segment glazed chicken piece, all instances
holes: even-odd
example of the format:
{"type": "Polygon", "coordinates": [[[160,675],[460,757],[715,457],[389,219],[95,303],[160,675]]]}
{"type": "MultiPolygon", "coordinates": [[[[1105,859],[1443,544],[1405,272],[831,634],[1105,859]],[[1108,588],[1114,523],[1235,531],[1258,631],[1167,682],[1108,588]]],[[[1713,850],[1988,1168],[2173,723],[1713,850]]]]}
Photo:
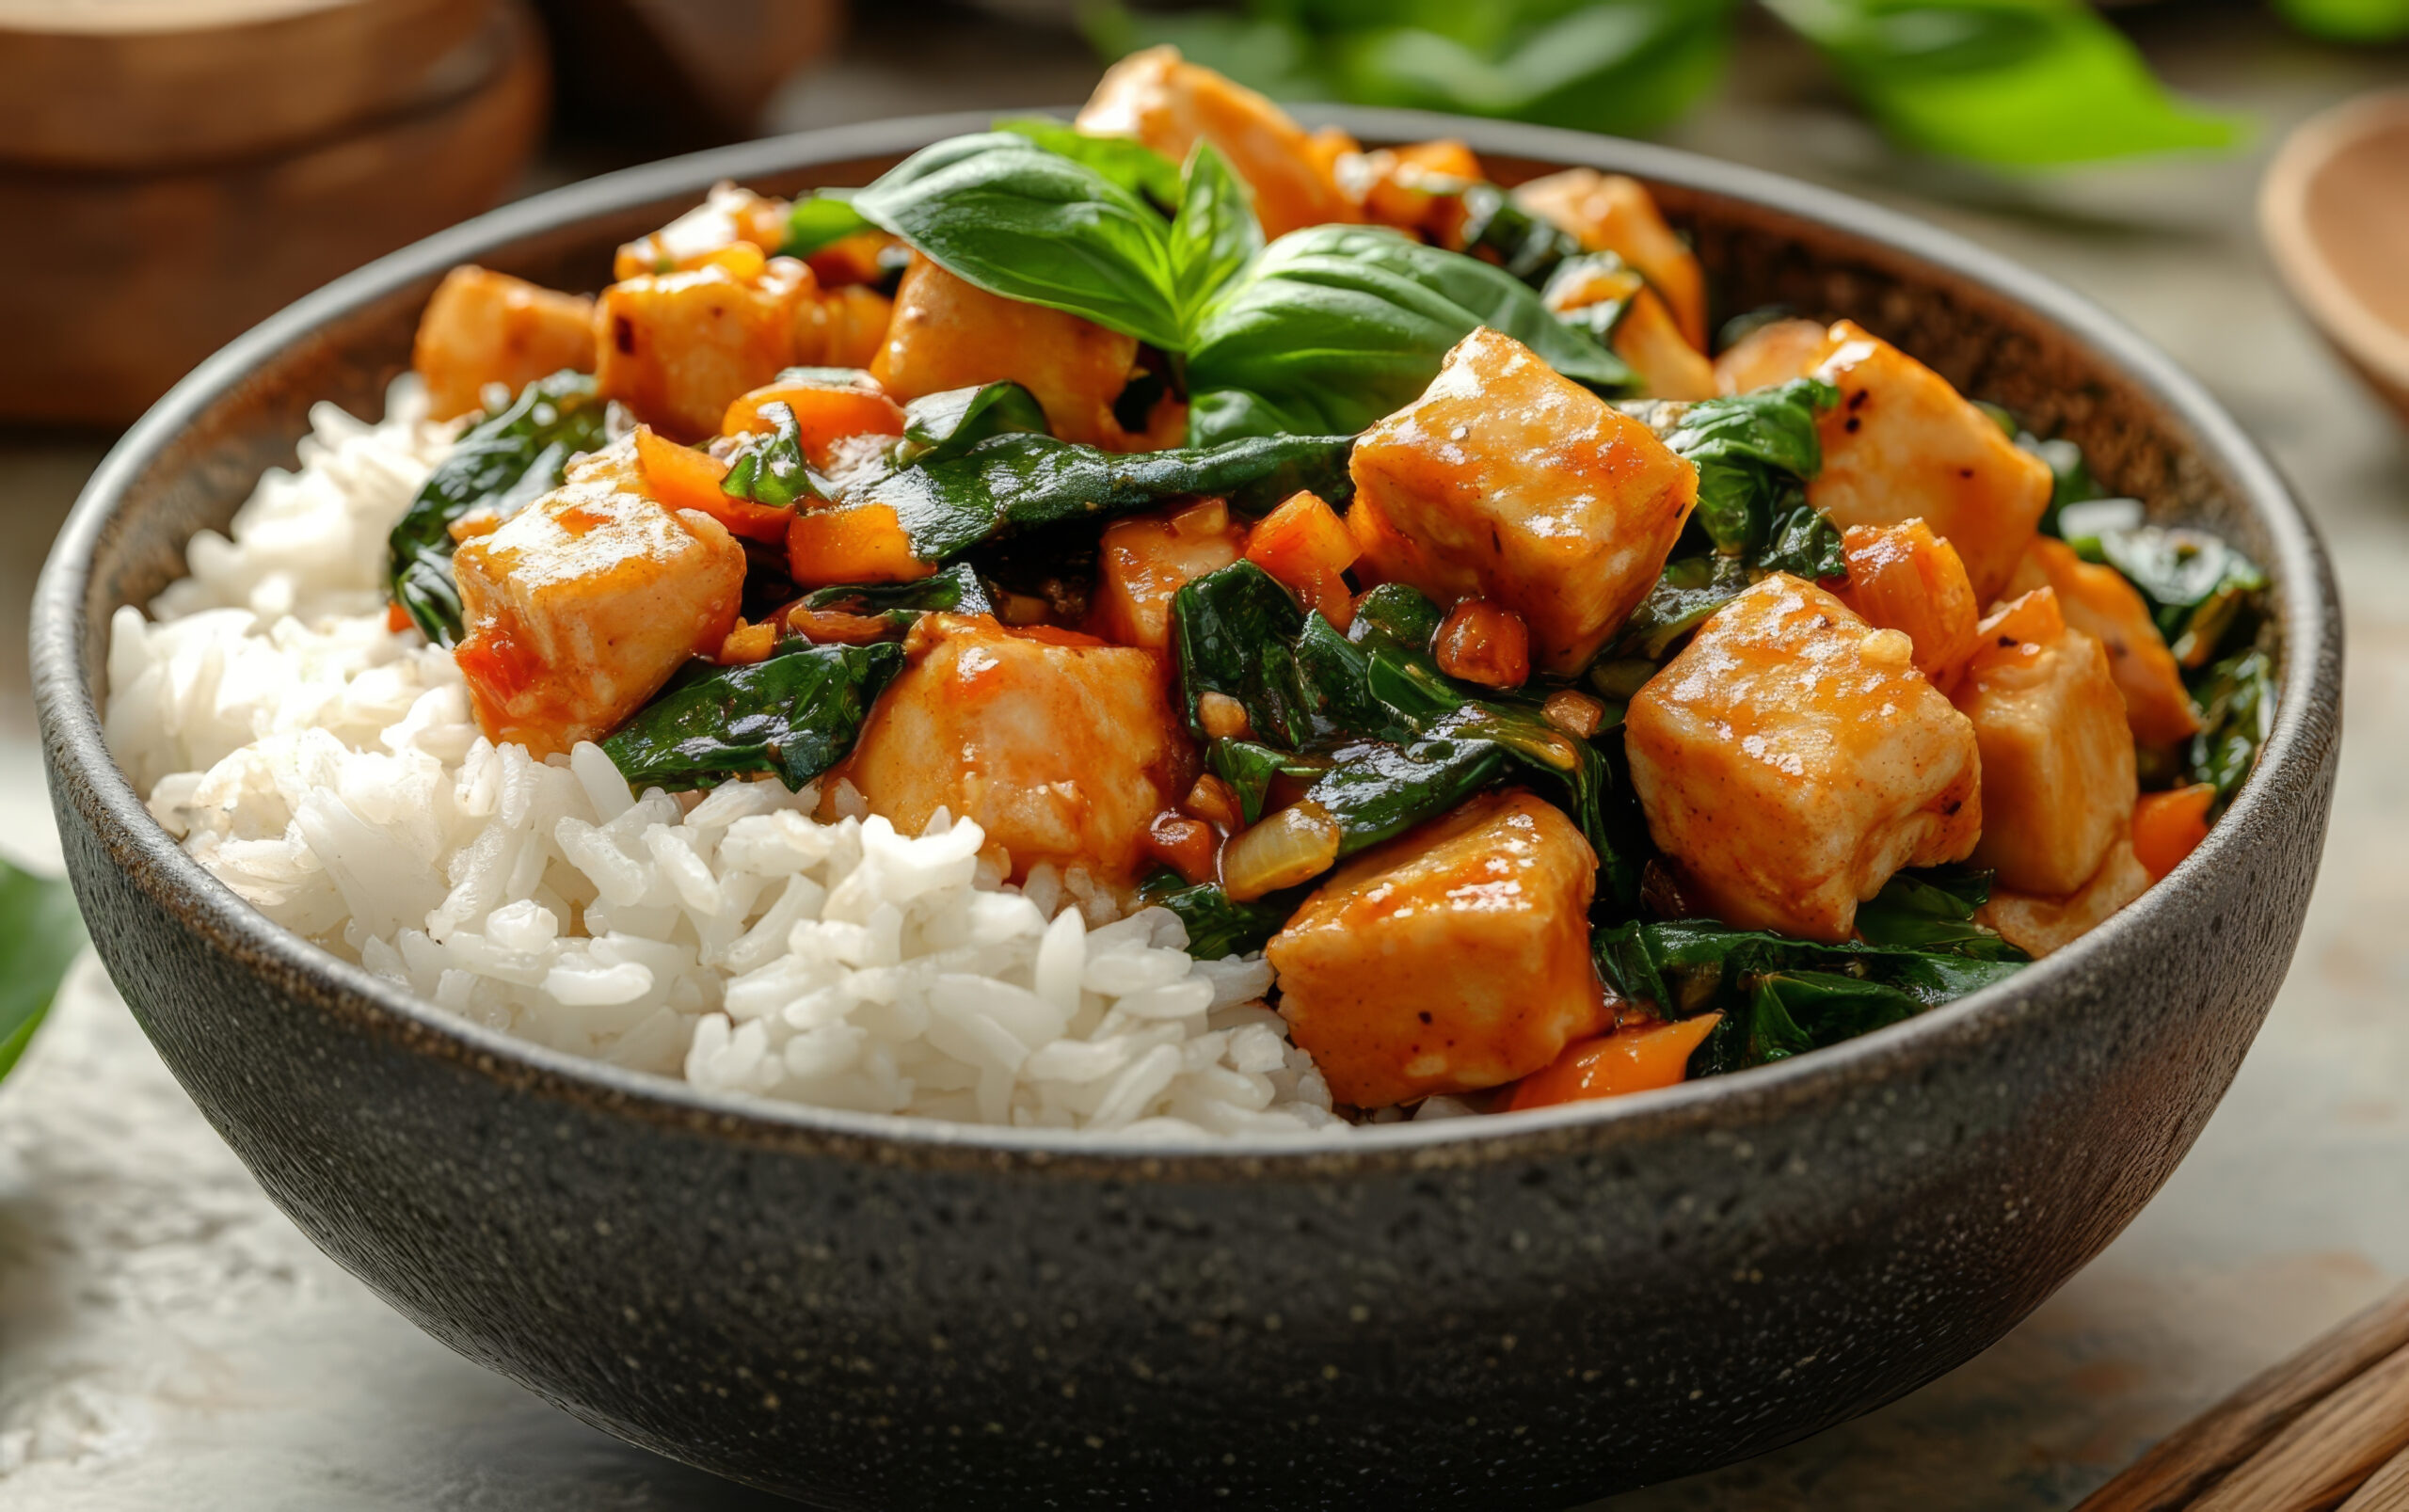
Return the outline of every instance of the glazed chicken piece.
{"type": "Polygon", "coordinates": [[[1332,178],[1331,158],[1295,120],[1269,100],[1209,69],[1185,62],[1176,49],[1166,44],[1131,54],[1109,69],[1075,121],[1078,130],[1091,135],[1134,138],[1176,164],[1184,162],[1198,139],[1209,140],[1252,190],[1256,214],[1267,239],[1307,226],[1359,218],[1332,178]]]}
{"type": "Polygon", "coordinates": [[[2107,653],[2112,675],[2124,698],[2129,723],[2137,742],[2162,745],[2186,739],[2199,728],[2198,718],[2176,661],[2138,591],[2114,567],[2083,561],[2070,546],[2052,537],[2035,536],[2012,586],[2018,593],[2044,585],[2052,589],[2066,624],[2098,639],[2107,653]]]}
{"type": "Polygon", "coordinates": [[[1650,192],[1637,180],[1578,167],[1526,183],[1513,192],[1516,202],[1530,213],[1545,218],[1577,239],[1587,251],[1612,251],[1638,271],[1667,304],[1680,334],[1694,350],[1703,351],[1707,344],[1705,281],[1698,258],[1667,223],[1650,192]]]}
{"type": "Polygon", "coordinates": [[[796,306],[812,280],[807,268],[790,259],[774,259],[749,279],[716,263],[685,272],[641,276],[615,282],[603,293],[595,319],[598,351],[598,385],[603,396],[625,403],[640,420],[683,441],[710,438],[730,403],[748,390],[767,383],[795,359],[796,306]]]}
{"type": "Polygon", "coordinates": [[[1444,137],[1393,149],[1346,152],[1337,158],[1332,171],[1339,186],[1363,219],[1428,236],[1439,245],[1459,249],[1465,215],[1461,190],[1485,179],[1484,169],[1466,143],[1444,137]]]}
{"type": "Polygon", "coordinates": [[[696,511],[670,511],[643,492],[631,438],[571,465],[563,485],[458,549],[455,564],[468,633],[455,651],[480,727],[495,742],[518,742],[539,757],[605,735],[640,708],[690,657],[717,649],[736,621],[747,559],[742,548],[717,521],[696,511]]]}
{"type": "Polygon", "coordinates": [[[2023,596],[1982,621],[1979,646],[1954,696],[1980,741],[1984,830],[1973,862],[1996,871],[1998,885],[2019,892],[2063,899],[2083,887],[2127,831],[2137,794],[2134,745],[2121,695],[2099,641],[2066,623],[2053,591],[2044,587],[2023,596]]]}
{"type": "Polygon", "coordinates": [[[1625,740],[1634,782],[1655,843],[1676,863],[1683,892],[1728,924],[1838,943],[1850,937],[1857,902],[1873,897],[1898,868],[1963,860],[1986,825],[1975,728],[1915,667],[1907,635],[1871,627],[1829,593],[1786,574],[1759,581],[1704,622],[1688,646],[1643,688],[1628,708],[1625,740]]]}
{"type": "Polygon", "coordinates": [[[1715,358],[1713,364],[1718,392],[1726,395],[1748,392],[1808,374],[1831,348],[1829,328],[1811,320],[1787,319],[1772,321],[1757,327],[1715,358]]]}
{"type": "Polygon", "coordinates": [[[710,188],[702,203],[681,215],[662,229],[616,248],[613,276],[615,280],[696,269],[710,263],[714,255],[741,243],[768,257],[787,241],[790,201],[758,195],[724,180],[710,188]]]}
{"type": "Polygon", "coordinates": [[[1953,686],[1977,644],[1980,611],[1961,561],[1948,542],[1937,538],[1922,519],[1889,526],[1851,526],[1843,535],[1848,584],[1837,596],[1870,625],[1904,631],[1913,644],[1915,666],[1944,692],[1953,686]]]}
{"type": "Polygon", "coordinates": [[[1123,518],[1106,527],[1100,541],[1097,581],[1090,628],[1119,645],[1168,653],[1170,612],[1173,597],[1184,583],[1236,562],[1246,548],[1246,533],[1220,500],[1207,500],[1185,508],[1123,518]]]}
{"type": "Polygon", "coordinates": [[[1349,465],[1358,494],[1347,520],[1364,552],[1356,567],[1371,580],[1406,581],[1443,604],[1478,596],[1518,613],[1529,629],[1532,665],[1540,672],[1578,672],[1650,590],[1697,499],[1697,470],[1665,446],[1644,422],[1609,406],[1508,336],[1481,327],[1458,343],[1426,394],[1364,433],[1349,465]]]}
{"type": "Polygon", "coordinates": [[[893,318],[869,370],[885,390],[901,403],[948,390],[1004,380],[1020,382],[1036,397],[1057,437],[1118,452],[1174,444],[1175,434],[1158,439],[1122,428],[1112,407],[1132,375],[1138,354],[1137,340],[1062,311],[986,293],[924,257],[915,256],[897,292],[893,318]]]}
{"type": "Polygon", "coordinates": [[[1830,326],[1820,347],[1809,345],[1794,322],[1768,326],[1734,347],[1719,367],[1727,381],[1754,388],[1811,373],[1840,389],[1840,402],[1818,420],[1824,465],[1808,488],[1809,501],[1840,526],[1882,526],[1920,517],[1956,549],[1980,603],[1993,603],[2005,591],[2053,493],[2054,481],[2046,462],[2018,447],[1984,411],[1961,397],[1939,374],[1849,321],[1830,326]]]}
{"type": "Polygon", "coordinates": [[[879,700],[842,772],[870,805],[903,832],[917,835],[938,807],[980,822],[991,845],[1007,851],[1015,881],[1040,861],[1084,867],[1105,882],[1130,883],[1141,870],[1149,821],[1186,794],[1195,776],[1193,752],[1171,703],[1165,661],[1150,651],[1110,645],[1087,635],[1044,628],[1007,629],[987,615],[929,614],[917,621],[906,640],[906,668],[879,700]]]}
{"type": "Polygon", "coordinates": [[[1597,1033],[1611,1022],[1590,956],[1587,914],[1595,884],[1596,857],[1578,828],[1560,810],[1525,790],[1487,793],[1339,867],[1268,946],[1294,1041],[1311,1055],[1339,1101],[1366,1108],[1498,1086],[1545,1067],[1574,1039],[1597,1033]]]}
{"type": "Polygon", "coordinates": [[[2011,943],[2037,960],[2082,937],[2148,889],[2153,879],[2128,838],[2119,837],[2111,847],[2095,874],[2078,892],[2066,898],[2049,898],[1995,886],[1989,900],[1975,914],[1975,920],[1997,931],[2011,943]]]}
{"type": "Polygon", "coordinates": [[[1718,392],[1713,365],[1681,332],[1663,300],[1633,267],[1599,266],[1576,269],[1549,281],[1543,301],[1553,312],[1565,316],[1599,304],[1626,299],[1630,303],[1614,327],[1611,348],[1640,375],[1651,398],[1689,402],[1713,397],[1718,392]]]}
{"type": "Polygon", "coordinates": [[[444,421],[480,408],[484,388],[496,383],[515,393],[528,383],[566,369],[590,373],[595,367],[594,302],[582,296],[557,293],[521,279],[471,265],[461,265],[449,272],[430,299],[416,332],[411,364],[426,387],[431,418],[444,421]]]}

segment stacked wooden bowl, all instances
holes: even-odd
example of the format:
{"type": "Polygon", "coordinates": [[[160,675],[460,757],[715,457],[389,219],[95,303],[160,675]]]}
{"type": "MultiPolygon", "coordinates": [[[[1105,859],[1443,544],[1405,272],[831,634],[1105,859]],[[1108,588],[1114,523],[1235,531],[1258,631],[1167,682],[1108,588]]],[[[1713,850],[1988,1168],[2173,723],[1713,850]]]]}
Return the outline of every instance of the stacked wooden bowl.
{"type": "Polygon", "coordinates": [[[520,175],[543,130],[550,86],[540,33],[523,0],[0,0],[0,420],[118,424],[129,420],[211,351],[293,298],[355,266],[500,201],[520,175]]]}

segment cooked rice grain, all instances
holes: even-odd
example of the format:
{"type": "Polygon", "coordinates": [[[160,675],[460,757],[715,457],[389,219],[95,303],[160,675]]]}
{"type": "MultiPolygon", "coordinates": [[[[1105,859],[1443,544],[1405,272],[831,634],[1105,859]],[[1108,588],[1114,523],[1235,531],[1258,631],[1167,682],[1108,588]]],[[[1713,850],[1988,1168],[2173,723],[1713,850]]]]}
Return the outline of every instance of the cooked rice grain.
{"type": "Polygon", "coordinates": [[[105,726],[109,745],[158,818],[213,874],[271,918],[460,1016],[569,1052],[730,1091],[840,1108],[1170,1139],[1336,1126],[1325,1084],[1262,999],[1272,976],[1261,960],[1191,961],[1179,919],[1157,908],[1119,918],[1115,897],[1082,874],[1042,867],[1020,888],[1001,883],[977,824],[939,813],[920,836],[900,835],[841,784],[822,824],[816,787],[792,795],[774,781],[729,784],[709,794],[634,793],[597,745],[542,763],[478,734],[451,654],[387,627],[383,577],[386,536],[451,439],[405,377],[376,426],[319,405],[295,473],[270,472],[223,536],[205,532],[190,544],[189,577],[113,620],[105,726]]]}

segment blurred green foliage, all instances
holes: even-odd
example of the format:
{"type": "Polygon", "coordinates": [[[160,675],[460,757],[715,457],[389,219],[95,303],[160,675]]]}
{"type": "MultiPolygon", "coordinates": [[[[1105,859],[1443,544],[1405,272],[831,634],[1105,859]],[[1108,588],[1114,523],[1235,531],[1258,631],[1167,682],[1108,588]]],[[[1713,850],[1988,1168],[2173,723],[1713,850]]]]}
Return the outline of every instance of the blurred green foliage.
{"type": "MultiPolygon", "coordinates": [[[[1650,132],[1678,119],[1721,79],[1740,0],[1247,0],[1241,11],[1141,12],[1107,0],[1088,15],[1091,37],[1108,56],[1161,42],[1276,97],[1407,106],[1628,135],[1650,132]]],[[[1891,140],[1909,149],[2009,169],[2042,168],[2166,151],[2225,149],[2241,137],[2240,121],[2181,102],[2162,87],[2131,43],[2082,0],[1761,0],[1766,9],[1817,48],[1847,88],[1891,140]]],[[[2409,0],[2281,0],[2304,25],[2339,34],[2409,13],[2409,0]]]]}
{"type": "Polygon", "coordinates": [[[2409,0],[2276,0],[2276,8],[2302,30],[2325,40],[2350,42],[2381,42],[2409,37],[2409,0]]]}

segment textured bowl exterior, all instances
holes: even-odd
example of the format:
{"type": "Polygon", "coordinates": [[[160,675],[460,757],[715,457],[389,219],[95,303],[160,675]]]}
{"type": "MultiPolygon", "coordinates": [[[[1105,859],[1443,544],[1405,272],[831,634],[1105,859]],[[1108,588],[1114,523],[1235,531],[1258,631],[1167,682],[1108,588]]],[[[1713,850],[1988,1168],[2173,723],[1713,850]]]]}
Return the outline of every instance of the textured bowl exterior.
{"type": "Polygon", "coordinates": [[[196,867],[152,820],[104,749],[95,712],[109,613],[169,581],[193,530],[222,524],[263,466],[287,462],[314,399],[374,412],[433,280],[463,258],[581,287],[604,279],[608,250],[725,175],[777,190],[858,182],[913,147],[977,121],[917,120],[757,143],[574,186],[467,224],[327,288],[211,359],[131,432],[95,477],[45,569],[34,622],[34,666],[55,803],[74,883],[110,971],[162,1056],[274,1198],[316,1242],[430,1333],[615,1435],[702,1467],[825,1505],[1560,1505],[1756,1454],[1859,1413],[1938,1376],[1999,1338],[2119,1232],[2185,1154],[2232,1076],[2289,963],[2321,849],[2335,770],[2341,645],[2333,577],[2311,528],[2262,456],[2191,379],[2096,308],[1963,242],[1843,198],[1693,156],[1594,136],[1391,113],[1331,113],[1368,140],[1460,135],[1508,178],[1578,163],[1638,174],[1694,236],[1730,310],[1776,300],[1890,334],[1969,390],[2083,442],[2109,485],[2226,533],[2270,566],[2279,605],[2283,693],[2274,740],[2231,813],[2172,878],[2090,937],[2002,986],[1844,1045],[1752,1073],[1513,1120],[1366,1129],[1341,1142],[1252,1140],[1188,1154],[746,1104],[571,1059],[456,1021],[269,925],[196,867]]]}

